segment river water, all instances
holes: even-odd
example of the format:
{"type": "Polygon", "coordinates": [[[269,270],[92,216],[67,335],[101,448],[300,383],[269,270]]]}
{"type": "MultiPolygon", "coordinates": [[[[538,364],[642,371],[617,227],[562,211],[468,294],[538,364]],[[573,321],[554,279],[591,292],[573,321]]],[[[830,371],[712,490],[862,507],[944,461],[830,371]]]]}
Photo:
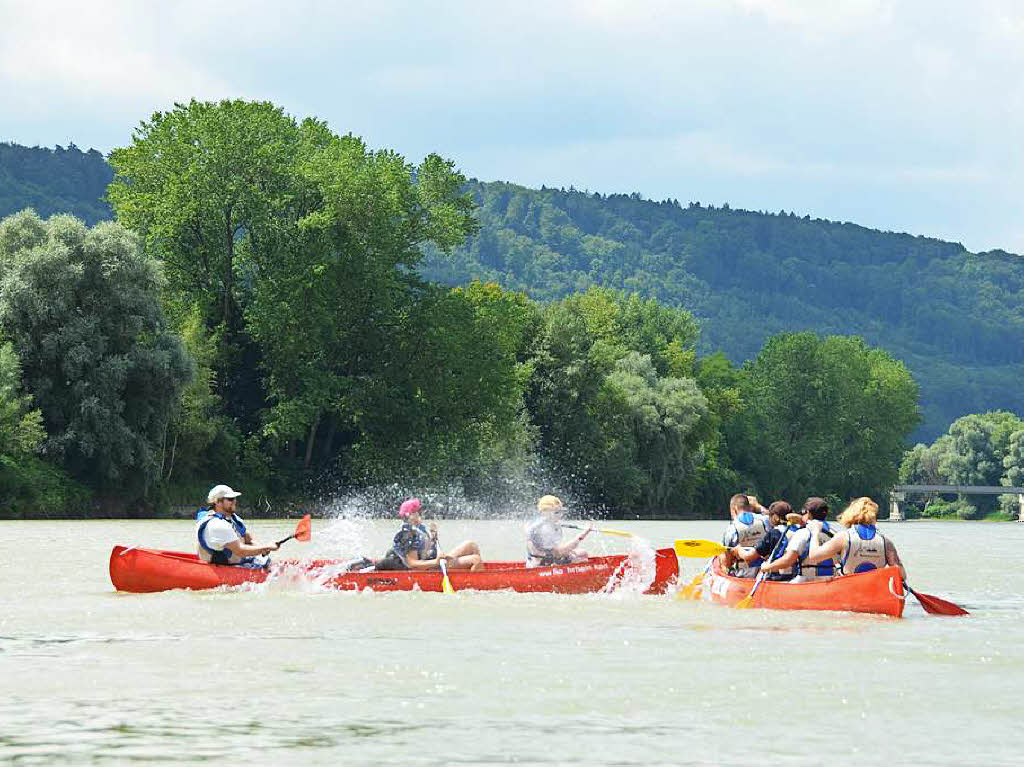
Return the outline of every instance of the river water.
{"type": "MultiPolygon", "coordinates": [[[[846,614],[731,609],[629,592],[580,596],[497,593],[335,593],[294,585],[236,591],[115,594],[106,575],[109,550],[114,543],[189,550],[193,527],[188,521],[0,522],[6,553],[0,572],[0,763],[197,761],[218,758],[270,764],[601,764],[610,765],[883,763],[1018,765],[1024,758],[1024,729],[1017,711],[1024,674],[1024,598],[1017,554],[1024,542],[1024,524],[911,522],[883,528],[897,542],[915,588],[962,603],[973,613],[969,618],[933,618],[909,600],[904,620],[846,614]]],[[[396,525],[379,521],[314,520],[314,542],[285,544],[288,556],[380,554],[385,550],[396,525]]],[[[442,543],[473,537],[491,559],[522,555],[522,523],[513,521],[442,521],[442,543]]],[[[717,539],[725,523],[606,521],[605,526],[631,530],[663,547],[679,537],[717,539]]],[[[293,529],[294,521],[259,521],[252,524],[258,540],[281,538],[293,529]]],[[[592,552],[624,551],[623,539],[594,535],[587,542],[592,552]]],[[[684,577],[697,573],[704,563],[684,559],[684,577]]]]}

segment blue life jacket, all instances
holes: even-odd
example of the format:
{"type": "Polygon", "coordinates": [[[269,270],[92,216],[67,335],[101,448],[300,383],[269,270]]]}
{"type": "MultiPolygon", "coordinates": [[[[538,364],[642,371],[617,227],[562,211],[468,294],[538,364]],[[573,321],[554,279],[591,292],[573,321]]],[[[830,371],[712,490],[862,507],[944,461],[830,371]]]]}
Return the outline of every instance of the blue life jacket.
{"type": "MultiPolygon", "coordinates": [[[[791,538],[793,534],[803,529],[800,525],[787,525],[784,523],[775,528],[781,530],[781,537],[777,543],[768,561],[771,562],[781,558],[787,550],[791,538]]],[[[777,579],[793,578],[797,573],[797,565],[768,574],[770,579],[773,576],[777,579]]]]}
{"type": "MultiPolygon", "coordinates": [[[[213,518],[229,521],[221,514],[204,509],[200,509],[196,519],[203,519],[197,530],[198,543],[211,557],[211,564],[226,565],[239,564],[231,562],[231,553],[228,549],[214,550],[207,544],[205,536],[205,529],[213,518]]],[[[240,517],[234,515],[230,521],[234,529],[241,539],[246,536],[246,529],[240,517]]]]}
{"type": "Polygon", "coordinates": [[[388,553],[393,554],[408,568],[408,562],[407,557],[409,552],[415,549],[420,560],[433,559],[436,555],[437,547],[436,542],[430,535],[426,527],[422,524],[414,526],[406,521],[395,536],[392,547],[388,553]]]}

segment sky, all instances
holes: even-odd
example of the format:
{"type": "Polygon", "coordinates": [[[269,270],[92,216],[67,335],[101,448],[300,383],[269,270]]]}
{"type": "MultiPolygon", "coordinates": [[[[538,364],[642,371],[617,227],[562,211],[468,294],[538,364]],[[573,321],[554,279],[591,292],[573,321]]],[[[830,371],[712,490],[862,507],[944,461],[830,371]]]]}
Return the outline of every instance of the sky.
{"type": "Polygon", "coordinates": [[[140,121],[181,101],[241,98],[273,101],[298,118],[316,115],[338,132],[360,134],[370,146],[397,150],[413,162],[434,151],[452,159],[471,178],[611,192],[638,192],[647,198],[789,212],[960,242],[972,252],[999,248],[1024,254],[1024,133],[1024,4],[1015,0],[689,0],[564,0],[372,2],[188,0],[159,2],[0,0],[0,139],[30,145],[109,149],[127,144],[140,121]]]}

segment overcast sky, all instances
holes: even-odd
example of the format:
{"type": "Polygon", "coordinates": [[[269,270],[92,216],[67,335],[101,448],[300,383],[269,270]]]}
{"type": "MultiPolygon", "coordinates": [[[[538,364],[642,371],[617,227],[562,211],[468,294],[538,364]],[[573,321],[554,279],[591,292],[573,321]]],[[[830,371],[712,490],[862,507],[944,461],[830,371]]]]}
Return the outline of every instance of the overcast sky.
{"type": "Polygon", "coordinates": [[[1007,1],[871,0],[646,0],[406,2],[189,1],[181,2],[61,2],[0,0],[0,139],[31,145],[75,144],[105,151],[128,142],[138,121],[179,101],[235,97],[272,100],[297,117],[318,116],[337,132],[361,134],[371,146],[394,148],[415,161],[432,150],[454,159],[469,177],[609,192],[639,192],[645,196],[803,214],[957,241],[974,251],[998,248],[1024,253],[1024,2],[1007,1]]]}

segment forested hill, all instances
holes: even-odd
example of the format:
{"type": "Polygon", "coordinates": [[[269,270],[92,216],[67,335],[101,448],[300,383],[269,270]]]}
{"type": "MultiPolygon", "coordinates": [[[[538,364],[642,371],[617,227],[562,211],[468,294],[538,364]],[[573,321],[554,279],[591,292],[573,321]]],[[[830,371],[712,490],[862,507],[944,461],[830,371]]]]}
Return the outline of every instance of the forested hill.
{"type": "Polygon", "coordinates": [[[477,277],[524,290],[537,299],[557,298],[595,284],[639,292],[668,304],[686,307],[702,321],[701,351],[723,350],[736,363],[754,357],[767,336],[786,329],[860,335],[906,362],[921,386],[925,421],[917,436],[935,438],[958,416],[1002,407],[1024,413],[1024,258],[1000,251],[973,255],[958,244],[784,213],[773,214],[642,199],[639,195],[604,195],[557,189],[534,190],[502,182],[470,184],[480,208],[481,232],[452,259],[429,258],[427,277],[456,284],[477,277]]]}
{"type": "Polygon", "coordinates": [[[0,219],[29,206],[44,218],[56,213],[70,212],[90,225],[111,217],[111,210],[103,198],[107,186],[113,178],[112,170],[101,153],[93,149],[83,153],[73,143],[65,149],[59,146],[53,149],[35,147],[31,148],[9,143],[0,143],[0,219]]]}
{"type": "MultiPolygon", "coordinates": [[[[425,266],[426,277],[454,284],[478,277],[523,290],[536,299],[557,298],[596,284],[624,289],[689,309],[702,321],[701,351],[722,350],[737,363],[754,356],[767,336],[785,329],[860,335],[908,363],[922,389],[925,420],[916,437],[934,439],[958,416],[1001,407],[1024,413],[1024,301],[1024,258],[999,251],[973,255],[958,244],[781,213],[773,214],[646,200],[637,195],[597,195],[573,190],[531,189],[500,182],[470,182],[480,208],[481,231],[473,242],[448,259],[430,257],[425,266]]],[[[44,216],[67,210],[91,224],[111,214],[102,196],[112,173],[100,152],[58,147],[53,150],[0,144],[0,217],[29,206],[44,216]]]]}

